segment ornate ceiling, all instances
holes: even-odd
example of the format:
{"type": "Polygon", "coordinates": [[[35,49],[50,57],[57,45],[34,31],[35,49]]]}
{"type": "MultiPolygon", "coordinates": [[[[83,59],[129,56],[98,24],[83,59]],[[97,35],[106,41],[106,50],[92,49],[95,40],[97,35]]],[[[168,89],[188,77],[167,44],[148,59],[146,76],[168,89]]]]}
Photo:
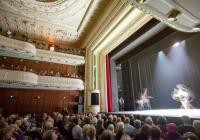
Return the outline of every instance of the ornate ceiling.
{"type": "Polygon", "coordinates": [[[33,36],[33,38],[51,42],[55,42],[63,44],[68,44],[72,42],[76,42],[90,20],[92,15],[94,14],[98,6],[98,3],[102,0],[0,0],[0,25],[3,29],[18,32],[24,34],[29,34],[33,36]]]}

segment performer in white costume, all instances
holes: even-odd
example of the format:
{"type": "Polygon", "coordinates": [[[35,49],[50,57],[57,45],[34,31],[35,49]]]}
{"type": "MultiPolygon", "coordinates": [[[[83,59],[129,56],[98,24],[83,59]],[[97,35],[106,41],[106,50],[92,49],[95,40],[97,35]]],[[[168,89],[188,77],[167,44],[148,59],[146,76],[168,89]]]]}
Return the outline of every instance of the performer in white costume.
{"type": "Polygon", "coordinates": [[[148,96],[147,92],[147,88],[145,88],[143,93],[141,93],[140,98],[135,102],[139,105],[138,108],[140,110],[151,109],[150,98],[154,98],[150,96],[148,96]]]}
{"type": "Polygon", "coordinates": [[[188,87],[184,85],[179,84],[175,86],[177,87],[175,88],[174,89],[171,95],[172,99],[181,103],[181,108],[184,109],[194,109],[194,107],[191,103],[193,102],[194,98],[194,96],[192,92],[188,87]]]}

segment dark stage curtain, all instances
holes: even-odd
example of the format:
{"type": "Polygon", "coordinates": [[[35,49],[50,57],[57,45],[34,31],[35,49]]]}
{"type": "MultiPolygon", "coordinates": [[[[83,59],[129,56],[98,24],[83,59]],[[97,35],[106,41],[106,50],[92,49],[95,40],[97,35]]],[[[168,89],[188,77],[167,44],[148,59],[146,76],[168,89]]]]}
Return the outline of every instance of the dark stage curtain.
{"type": "Polygon", "coordinates": [[[155,109],[180,108],[181,104],[178,102],[172,99],[171,94],[178,83],[179,84],[183,84],[192,90],[195,98],[192,104],[195,108],[200,108],[200,54],[200,34],[198,34],[180,42],[180,44],[172,45],[175,44],[169,41],[173,39],[173,35],[172,35],[136,55],[122,64],[123,85],[123,89],[126,97],[125,100],[125,110],[136,110],[138,105],[137,105],[136,101],[140,96],[142,92],[146,87],[148,91],[148,95],[154,97],[150,99],[152,108],[155,109]]]}

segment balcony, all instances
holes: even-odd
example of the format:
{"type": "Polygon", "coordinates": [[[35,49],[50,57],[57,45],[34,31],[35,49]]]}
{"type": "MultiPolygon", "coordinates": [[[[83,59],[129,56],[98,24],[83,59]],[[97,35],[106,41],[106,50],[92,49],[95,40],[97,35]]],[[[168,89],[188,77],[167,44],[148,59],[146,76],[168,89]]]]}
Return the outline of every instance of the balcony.
{"type": "Polygon", "coordinates": [[[85,62],[85,60],[83,56],[76,55],[58,52],[50,51],[49,50],[37,49],[34,44],[27,42],[23,41],[0,35],[0,55],[5,56],[14,57],[32,60],[42,61],[54,63],[72,65],[76,66],[79,65],[83,65],[85,62]]]}
{"type": "Polygon", "coordinates": [[[18,71],[12,70],[0,69],[0,87],[5,88],[19,88],[34,89],[38,89],[57,90],[84,90],[84,85],[83,80],[75,78],[56,77],[52,76],[40,76],[31,72],[18,71]]]}

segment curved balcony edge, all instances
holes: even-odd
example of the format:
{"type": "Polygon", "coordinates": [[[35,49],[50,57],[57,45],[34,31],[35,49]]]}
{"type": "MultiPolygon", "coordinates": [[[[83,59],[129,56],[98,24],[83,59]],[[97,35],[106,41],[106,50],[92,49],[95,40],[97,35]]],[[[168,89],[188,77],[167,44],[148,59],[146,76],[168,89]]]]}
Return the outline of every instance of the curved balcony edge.
{"type": "Polygon", "coordinates": [[[20,88],[39,89],[60,90],[84,90],[84,84],[83,80],[80,79],[59,77],[49,76],[40,76],[31,72],[18,71],[10,70],[0,69],[0,87],[5,88],[20,88]]]}

